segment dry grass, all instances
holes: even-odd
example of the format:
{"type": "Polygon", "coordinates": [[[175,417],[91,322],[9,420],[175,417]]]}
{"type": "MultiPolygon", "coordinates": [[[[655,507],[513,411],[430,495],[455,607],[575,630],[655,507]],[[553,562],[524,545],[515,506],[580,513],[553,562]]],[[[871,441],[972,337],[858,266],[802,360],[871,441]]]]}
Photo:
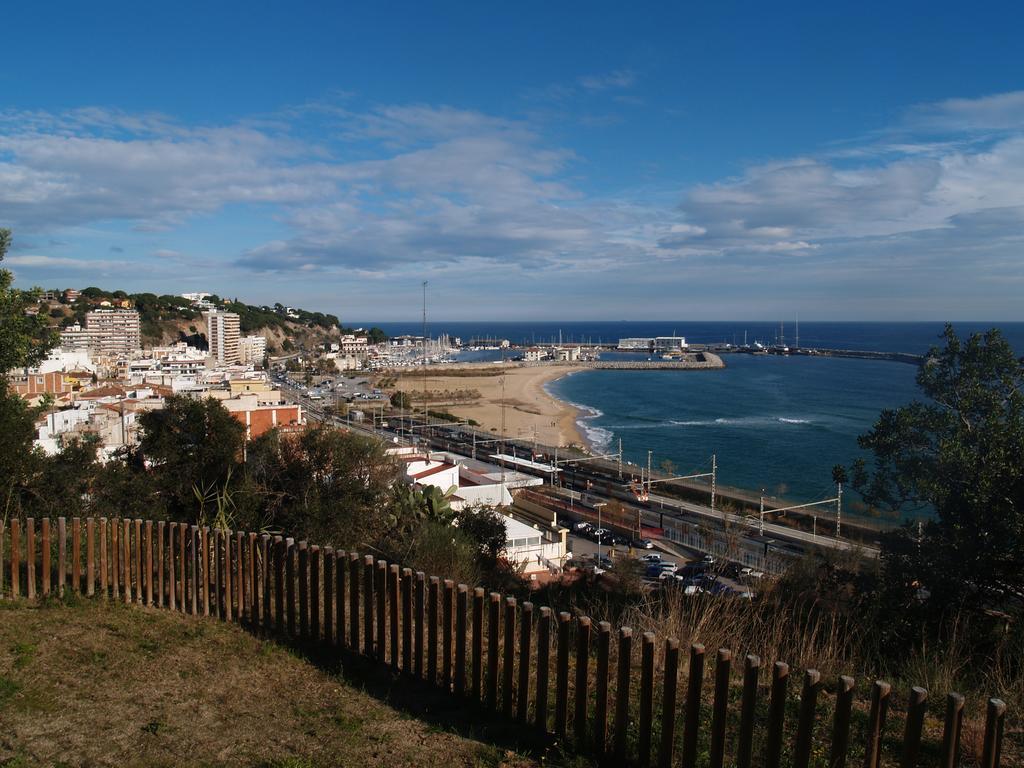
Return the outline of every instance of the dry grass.
{"type": "Polygon", "coordinates": [[[237,627],[172,613],[85,601],[77,605],[52,603],[41,606],[0,603],[0,765],[233,765],[298,766],[341,765],[392,766],[534,766],[532,759],[451,731],[441,712],[432,720],[414,719],[279,646],[257,639],[237,627]]]}

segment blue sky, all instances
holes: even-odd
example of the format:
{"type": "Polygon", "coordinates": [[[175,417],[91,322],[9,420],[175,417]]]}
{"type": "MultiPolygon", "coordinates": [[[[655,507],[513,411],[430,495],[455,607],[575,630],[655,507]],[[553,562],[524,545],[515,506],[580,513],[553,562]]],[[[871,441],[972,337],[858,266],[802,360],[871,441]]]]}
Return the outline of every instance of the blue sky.
{"type": "Polygon", "coordinates": [[[1024,12],[1013,4],[649,3],[103,3],[16,4],[5,11],[0,77],[0,225],[14,228],[15,246],[7,260],[20,285],[113,287],[161,292],[208,290],[254,302],[280,301],[364,321],[415,318],[426,279],[437,319],[772,319],[1024,319],[1024,61],[1017,50],[1024,12]]]}

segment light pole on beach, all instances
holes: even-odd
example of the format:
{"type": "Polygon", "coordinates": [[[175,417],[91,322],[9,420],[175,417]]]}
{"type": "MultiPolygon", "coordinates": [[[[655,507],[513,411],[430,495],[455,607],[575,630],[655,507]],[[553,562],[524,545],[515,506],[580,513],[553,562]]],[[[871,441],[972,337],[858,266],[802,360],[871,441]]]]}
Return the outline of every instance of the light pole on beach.
{"type": "MultiPolygon", "coordinates": [[[[594,508],[597,510],[598,516],[598,531],[600,532],[602,528],[601,521],[601,508],[606,505],[606,502],[599,502],[594,504],[594,508]]],[[[597,537],[598,553],[597,552],[598,567],[600,566],[601,556],[601,539],[604,534],[599,533],[597,537]]]]}

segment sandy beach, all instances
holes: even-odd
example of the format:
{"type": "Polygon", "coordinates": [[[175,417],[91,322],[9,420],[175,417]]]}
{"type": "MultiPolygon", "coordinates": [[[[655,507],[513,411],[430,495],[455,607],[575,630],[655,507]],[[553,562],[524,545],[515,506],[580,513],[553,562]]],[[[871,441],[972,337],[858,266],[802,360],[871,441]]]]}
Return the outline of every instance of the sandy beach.
{"type": "Polygon", "coordinates": [[[427,408],[446,411],[463,418],[477,420],[484,428],[496,433],[501,432],[504,412],[504,432],[506,436],[526,440],[536,439],[540,444],[585,447],[586,443],[576,422],[578,410],[545,392],[543,385],[583,368],[569,364],[559,364],[524,366],[481,363],[430,368],[425,382],[419,371],[412,375],[393,372],[399,378],[390,391],[401,390],[411,394],[416,409],[423,408],[423,393],[426,389],[427,408]]]}

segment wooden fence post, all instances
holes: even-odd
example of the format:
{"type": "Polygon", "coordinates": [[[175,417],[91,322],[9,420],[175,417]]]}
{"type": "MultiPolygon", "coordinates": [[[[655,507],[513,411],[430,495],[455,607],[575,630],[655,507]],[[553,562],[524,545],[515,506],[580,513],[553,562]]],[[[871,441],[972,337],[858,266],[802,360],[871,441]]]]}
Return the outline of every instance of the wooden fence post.
{"type": "Polygon", "coordinates": [[[403,568],[401,578],[401,594],[402,614],[401,618],[402,638],[402,671],[408,675],[412,674],[412,628],[412,570],[408,568],[403,568]]]}
{"type": "Polygon", "coordinates": [[[67,556],[67,540],[66,518],[58,516],[58,595],[63,597],[65,592],[66,582],[67,556]]]}
{"type": "Polygon", "coordinates": [[[5,532],[5,521],[0,517],[0,600],[5,599],[5,583],[6,575],[4,567],[5,532]]]}
{"type": "Polygon", "coordinates": [[[437,671],[439,606],[439,577],[430,576],[428,594],[428,620],[427,643],[427,677],[430,685],[438,685],[437,671]]]}
{"type": "Polygon", "coordinates": [[[595,709],[593,731],[593,736],[595,751],[600,757],[605,754],[607,734],[609,668],[611,627],[610,623],[602,621],[598,623],[597,646],[596,682],[595,709]]]}
{"type": "Polygon", "coordinates": [[[93,517],[87,517],[86,520],[86,585],[86,594],[92,597],[95,593],[95,547],[94,542],[95,522],[93,517]]]}
{"type": "Polygon", "coordinates": [[[456,696],[461,697],[465,695],[466,669],[466,654],[468,610],[468,585],[458,583],[456,597],[455,661],[454,680],[454,692],[456,696]]]}
{"type": "Polygon", "coordinates": [[[10,578],[12,597],[14,599],[20,599],[20,520],[16,517],[12,517],[10,522],[11,530],[11,547],[10,578]]]}
{"type": "Polygon", "coordinates": [[[335,643],[334,620],[334,611],[335,607],[334,592],[335,578],[334,574],[335,554],[332,547],[325,547],[323,551],[323,586],[324,590],[323,603],[323,643],[330,648],[335,643]]]}
{"type": "MultiPolygon", "coordinates": [[[[124,589],[123,595],[125,604],[129,604],[134,601],[137,582],[134,577],[134,570],[132,550],[132,519],[122,519],[122,530],[121,534],[122,550],[122,578],[124,589]]],[[[136,542],[136,552],[138,548],[138,542],[136,542]]]]}
{"type": "Polygon", "coordinates": [[[718,650],[715,669],[715,687],[711,728],[709,763],[709,768],[722,768],[724,762],[727,722],[727,716],[732,652],[728,649],[722,648],[718,650]]]}
{"type": "Polygon", "coordinates": [[[72,591],[77,594],[81,594],[82,590],[81,579],[81,519],[78,517],[73,517],[72,522],[72,540],[71,577],[72,591]]]}
{"type": "Polygon", "coordinates": [[[320,604],[321,600],[320,585],[321,578],[320,573],[320,549],[318,545],[311,545],[309,549],[309,587],[310,609],[310,633],[313,643],[319,643],[321,639],[321,627],[320,604]]]}
{"type": "MultiPolygon", "coordinates": [[[[41,553],[41,589],[44,598],[50,596],[51,586],[51,547],[50,518],[47,516],[42,518],[41,523],[42,550],[41,553]]],[[[2,564],[2,526],[0,526],[0,564],[2,564]]],[[[2,595],[2,575],[0,575],[0,595],[2,595]]],[[[0,573],[2,573],[2,568],[0,568],[0,573]]]]}
{"type": "Polygon", "coordinates": [[[442,677],[444,690],[447,692],[451,690],[452,682],[453,629],[454,599],[454,581],[446,578],[443,582],[442,625],[442,677]]]}
{"type": "Polygon", "coordinates": [[[517,708],[516,718],[519,723],[526,724],[528,716],[529,692],[529,685],[531,666],[531,641],[533,614],[533,603],[525,600],[521,608],[519,643],[519,666],[517,708]]]}
{"type": "Polygon", "coordinates": [[[480,703],[482,696],[483,662],[483,644],[484,602],[485,592],[483,588],[474,588],[473,599],[472,634],[472,673],[471,690],[474,703],[480,703]]]}
{"type": "Polygon", "coordinates": [[[641,675],[639,699],[639,719],[638,762],[639,766],[646,766],[650,764],[650,758],[652,738],[653,716],[654,670],[655,635],[650,632],[645,632],[641,637],[641,675]]]}
{"type": "Polygon", "coordinates": [[[190,530],[188,525],[181,522],[178,526],[178,551],[177,594],[179,609],[183,614],[188,612],[187,602],[188,577],[187,553],[191,547],[189,543],[190,530]]]}
{"type": "Polygon", "coordinates": [[[618,633],[618,654],[613,745],[613,756],[616,764],[621,764],[625,761],[629,719],[629,708],[631,673],[632,628],[628,627],[620,627],[618,633]]]}
{"type": "Polygon", "coordinates": [[[584,616],[577,618],[576,627],[576,651],[575,674],[574,709],[574,737],[577,748],[581,751],[587,746],[587,719],[589,699],[588,690],[589,679],[588,672],[589,668],[590,650],[591,618],[584,616]]]}
{"type": "Polygon", "coordinates": [[[426,578],[424,572],[418,570],[416,574],[415,593],[415,626],[414,673],[417,679],[423,679],[424,670],[423,665],[425,629],[425,584],[426,578]]]}
{"type": "Polygon", "coordinates": [[[955,768],[959,763],[960,743],[965,700],[960,693],[948,693],[947,699],[943,734],[941,768],[955,768]]]}
{"type": "Polygon", "coordinates": [[[298,542],[297,556],[298,560],[298,587],[299,637],[304,641],[309,638],[310,628],[310,605],[309,582],[309,555],[308,542],[304,540],[298,542]]]}
{"type": "Polygon", "coordinates": [[[260,551],[260,566],[259,570],[262,589],[261,593],[260,615],[265,631],[270,631],[273,625],[272,620],[272,592],[270,558],[272,537],[265,533],[260,535],[259,541],[260,551]]]}
{"type": "Polygon", "coordinates": [[[551,607],[540,607],[538,622],[537,645],[537,674],[535,708],[535,726],[543,734],[547,732],[548,714],[549,666],[552,614],[551,607]]]}
{"type": "Polygon", "coordinates": [[[221,588],[223,606],[222,611],[222,619],[228,622],[233,621],[234,615],[233,597],[234,567],[234,554],[232,550],[233,535],[231,530],[224,530],[219,533],[222,544],[223,560],[223,572],[221,588]]]}
{"type": "Polygon", "coordinates": [[[211,581],[210,576],[210,562],[209,539],[210,530],[208,526],[203,526],[200,532],[200,550],[202,573],[202,578],[200,587],[200,591],[202,606],[202,616],[210,616],[210,607],[209,594],[211,581]]]}
{"type": "Polygon", "coordinates": [[[505,717],[511,718],[513,713],[514,679],[515,641],[516,609],[517,603],[515,597],[506,597],[503,623],[504,635],[502,687],[502,712],[505,717]]]}
{"type": "Polygon", "coordinates": [[[886,681],[876,680],[872,687],[871,706],[867,730],[867,739],[865,747],[865,757],[864,764],[865,768],[879,768],[881,760],[881,743],[890,697],[891,687],[886,681]]]}
{"type": "Polygon", "coordinates": [[[284,566],[286,547],[282,536],[276,534],[273,538],[274,564],[274,630],[279,636],[284,634],[285,630],[284,603],[284,566]]]}
{"type": "Polygon", "coordinates": [[[761,663],[758,656],[750,654],[745,657],[745,661],[741,707],[741,716],[738,734],[736,766],[740,768],[750,768],[753,744],[753,737],[758,689],[758,681],[761,663]]]}
{"type": "Polygon", "coordinates": [[[99,537],[99,562],[100,594],[105,600],[108,596],[108,560],[107,537],[107,517],[100,517],[98,533],[99,537]]]}
{"type": "Polygon", "coordinates": [[[33,600],[36,598],[36,551],[35,522],[34,518],[26,518],[26,591],[28,599],[33,600]]]}
{"type": "Polygon", "coordinates": [[[119,583],[120,579],[120,545],[119,541],[120,523],[118,518],[114,518],[110,520],[110,560],[111,564],[110,569],[111,588],[113,600],[118,600],[120,595],[120,587],[119,583]]]}
{"type": "Polygon", "coordinates": [[[152,539],[152,521],[148,519],[145,523],[144,543],[145,557],[144,569],[145,567],[145,598],[144,603],[147,605],[153,605],[153,562],[152,539]]]}
{"type": "Polygon", "coordinates": [[[900,764],[901,768],[916,768],[923,729],[923,724],[927,709],[927,691],[923,688],[914,686],[911,690],[908,702],[902,753],[900,764]]]}
{"type": "Polygon", "coordinates": [[[790,671],[788,664],[777,660],[773,666],[773,675],[768,715],[765,767],[770,768],[779,768],[781,763],[786,697],[790,671]]]}
{"type": "Polygon", "coordinates": [[[348,586],[349,594],[350,621],[349,646],[353,652],[358,653],[360,648],[359,636],[360,630],[360,602],[359,598],[360,568],[360,556],[355,552],[349,552],[349,582],[348,586]]]}
{"type": "Polygon", "coordinates": [[[558,617],[558,631],[556,665],[556,679],[554,725],[556,735],[560,738],[565,738],[567,731],[568,705],[569,649],[569,639],[571,615],[567,612],[559,612],[558,617]]]}
{"type": "Polygon", "coordinates": [[[382,663],[386,663],[386,642],[387,638],[386,625],[387,618],[386,607],[386,587],[388,564],[383,560],[378,560],[376,564],[376,581],[375,585],[376,605],[376,645],[375,658],[382,663]]]}
{"type": "MultiPolygon", "coordinates": [[[[190,609],[191,615],[196,615],[198,611],[197,592],[199,588],[199,570],[197,546],[199,542],[199,528],[195,525],[190,525],[188,531],[188,556],[189,564],[187,581],[190,609]]],[[[182,591],[184,597],[186,586],[183,581],[182,591]]]]}
{"type": "Polygon", "coordinates": [[[676,704],[678,680],[679,648],[679,641],[674,638],[668,638],[665,642],[663,673],[661,729],[661,737],[658,755],[658,762],[659,768],[670,768],[672,762],[675,737],[676,704]]]}
{"type": "Polygon", "coordinates": [[[336,632],[335,637],[338,649],[346,648],[347,624],[347,593],[346,584],[348,580],[348,554],[340,550],[335,552],[335,569],[336,589],[335,593],[336,613],[336,632]]]}
{"type": "Polygon", "coordinates": [[[492,591],[489,595],[488,610],[488,627],[487,671],[485,687],[485,706],[487,710],[492,712],[496,709],[497,701],[497,683],[499,659],[499,636],[500,606],[501,594],[492,591]]]}
{"type": "Polygon", "coordinates": [[[400,637],[399,616],[400,612],[399,595],[400,566],[396,564],[390,564],[387,574],[387,596],[388,600],[390,651],[389,658],[392,669],[398,671],[400,664],[400,637]]]}
{"type": "Polygon", "coordinates": [[[167,527],[167,547],[166,551],[167,571],[166,578],[167,584],[166,605],[170,611],[176,611],[178,606],[177,595],[177,582],[175,548],[175,532],[178,531],[178,538],[181,538],[181,532],[178,524],[172,522],[167,527]]]}
{"type": "Polygon", "coordinates": [[[363,653],[371,658],[374,654],[374,557],[366,555],[363,562],[363,628],[364,632],[363,643],[363,653]]]}
{"type": "Polygon", "coordinates": [[[245,577],[246,573],[245,566],[244,549],[245,533],[236,530],[235,537],[235,575],[234,580],[236,596],[236,607],[234,613],[234,619],[241,624],[246,614],[245,604],[247,591],[245,577]]]}
{"type": "Polygon", "coordinates": [[[855,679],[848,676],[840,676],[838,681],[829,762],[829,768],[844,768],[848,752],[850,725],[855,688],[855,679]]]}
{"type": "MultiPolygon", "coordinates": [[[[142,574],[142,520],[137,517],[134,521],[134,539],[135,543],[134,556],[135,598],[136,603],[141,604],[144,600],[142,574]]],[[[77,563],[75,567],[77,570],[77,563]]]]}
{"type": "Polygon", "coordinates": [[[1001,758],[1001,750],[1005,720],[1006,704],[998,698],[990,698],[987,703],[986,721],[984,735],[981,768],[998,768],[1001,758]]]}
{"type": "MultiPolygon", "coordinates": [[[[164,545],[166,526],[165,521],[159,521],[157,525],[156,562],[156,573],[157,577],[156,592],[156,606],[163,608],[165,604],[165,549],[164,545]]],[[[173,568],[173,556],[169,561],[173,568]]]]}
{"type": "Polygon", "coordinates": [[[705,648],[702,644],[693,643],[690,649],[688,689],[685,707],[684,734],[682,765],[686,768],[695,768],[700,721],[701,695],[704,674],[705,654],[705,648]]]}
{"type": "Polygon", "coordinates": [[[260,620],[259,608],[260,594],[257,573],[257,567],[259,547],[257,534],[253,532],[248,532],[248,572],[247,576],[248,586],[246,593],[246,614],[251,626],[259,626],[260,620]]]}
{"type": "Polygon", "coordinates": [[[297,611],[296,600],[296,567],[297,551],[296,544],[293,538],[285,538],[285,615],[286,630],[288,638],[295,638],[297,634],[296,629],[296,615],[297,611]]]}
{"type": "Polygon", "coordinates": [[[816,703],[820,685],[821,674],[815,670],[809,668],[805,673],[799,711],[798,726],[793,754],[793,768],[807,768],[810,762],[816,713],[816,703]]]}

